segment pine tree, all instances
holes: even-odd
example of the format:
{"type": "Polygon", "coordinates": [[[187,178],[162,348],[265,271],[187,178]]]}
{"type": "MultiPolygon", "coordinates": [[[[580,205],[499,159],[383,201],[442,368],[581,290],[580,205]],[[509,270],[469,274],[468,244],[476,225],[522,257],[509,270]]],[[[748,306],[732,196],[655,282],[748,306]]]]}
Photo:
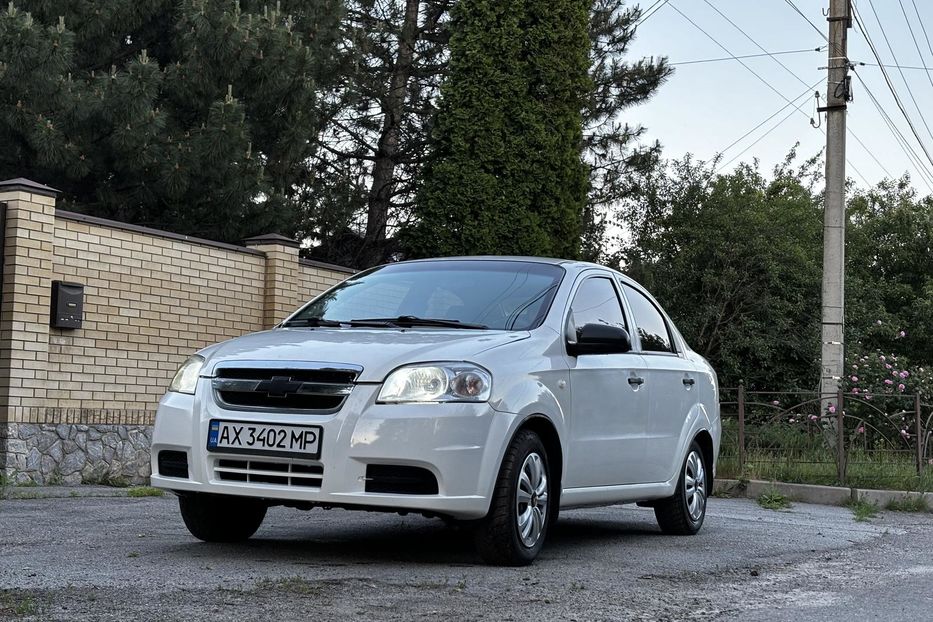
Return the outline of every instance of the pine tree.
{"type": "Polygon", "coordinates": [[[581,219],[587,193],[587,170],[582,160],[582,110],[590,85],[588,75],[590,43],[587,32],[589,2],[582,0],[462,0],[455,10],[451,30],[449,71],[438,116],[433,153],[426,170],[416,209],[419,222],[405,233],[404,245],[411,256],[466,254],[520,254],[571,257],[578,255],[581,219]]]}
{"type": "Polygon", "coordinates": [[[94,3],[92,12],[84,1],[16,0],[0,17],[0,177],[26,176],[64,190],[63,205],[80,211],[222,240],[237,241],[250,234],[272,231],[293,234],[297,223],[298,205],[322,119],[317,113],[317,94],[332,77],[341,4],[340,0],[292,0],[267,9],[261,1],[154,0],[150,2],[107,0],[94,3]]]}

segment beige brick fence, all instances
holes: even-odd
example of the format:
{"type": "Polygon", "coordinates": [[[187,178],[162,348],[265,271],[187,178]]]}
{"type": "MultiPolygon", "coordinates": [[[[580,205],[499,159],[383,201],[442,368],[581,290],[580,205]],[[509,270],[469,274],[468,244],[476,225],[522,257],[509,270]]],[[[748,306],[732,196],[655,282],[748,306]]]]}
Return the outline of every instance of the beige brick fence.
{"type": "Polygon", "coordinates": [[[0,417],[0,473],[13,482],[68,483],[144,480],[148,475],[148,446],[155,409],[175,370],[191,353],[211,343],[271,327],[305,301],[353,273],[351,269],[299,259],[297,242],[275,234],[252,238],[236,246],[55,210],[56,190],[21,178],[0,183],[0,417]],[[84,286],[83,323],[77,330],[50,327],[53,280],[77,283],[84,286]]]}

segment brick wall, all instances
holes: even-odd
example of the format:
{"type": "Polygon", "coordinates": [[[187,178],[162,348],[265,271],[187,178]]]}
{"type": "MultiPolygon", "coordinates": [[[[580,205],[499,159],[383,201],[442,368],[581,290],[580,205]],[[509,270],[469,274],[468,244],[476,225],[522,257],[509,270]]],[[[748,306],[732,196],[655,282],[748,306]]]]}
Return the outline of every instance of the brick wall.
{"type": "Polygon", "coordinates": [[[156,407],[178,366],[195,351],[207,345],[264,328],[271,328],[304,302],[353,273],[351,269],[298,259],[299,243],[275,234],[246,239],[245,246],[233,246],[55,210],[55,190],[21,178],[0,183],[0,242],[2,265],[0,288],[0,477],[19,483],[59,484],[144,482],[149,475],[149,446],[156,407]],[[51,288],[55,279],[84,285],[84,313],[81,329],[50,328],[51,288]]]}
{"type": "MultiPolygon", "coordinates": [[[[178,366],[191,354],[206,345],[273,326],[305,301],[352,274],[351,269],[298,259],[298,243],[274,234],[246,240],[246,246],[228,245],[55,210],[55,190],[24,180],[0,181],[0,204],[5,205],[5,231],[1,231],[3,267],[0,294],[0,428],[0,472],[8,471],[10,444],[24,452],[17,455],[17,463],[30,464],[31,440],[55,428],[57,435],[48,446],[70,448],[75,439],[86,443],[87,426],[150,426],[158,402],[178,366]],[[84,313],[81,329],[50,328],[51,283],[56,279],[84,285],[84,313]],[[61,426],[83,426],[75,431],[61,426]]],[[[145,431],[123,429],[111,432],[127,442],[134,434],[144,442],[145,431]]],[[[68,457],[66,451],[52,462],[57,470],[68,457]]],[[[111,433],[105,428],[90,434],[105,436],[111,433]]]]}

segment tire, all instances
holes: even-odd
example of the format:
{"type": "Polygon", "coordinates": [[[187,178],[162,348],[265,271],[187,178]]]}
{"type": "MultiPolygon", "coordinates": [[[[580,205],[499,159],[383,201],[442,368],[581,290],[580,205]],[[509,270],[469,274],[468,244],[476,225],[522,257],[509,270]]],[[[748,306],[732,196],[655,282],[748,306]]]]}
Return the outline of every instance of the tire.
{"type": "Polygon", "coordinates": [[[179,504],[182,517],[187,528],[194,537],[206,542],[240,542],[249,539],[258,529],[262,523],[268,507],[260,501],[242,497],[196,493],[179,496],[179,504]]]}
{"type": "Polygon", "coordinates": [[[558,502],[558,496],[553,489],[554,478],[551,477],[546,449],[537,434],[529,430],[523,430],[516,435],[505,454],[495,486],[489,512],[486,517],[479,521],[475,531],[475,544],[482,558],[488,564],[506,566],[522,566],[530,564],[538,555],[544,543],[549,525],[554,516],[553,505],[558,502]]]}
{"type": "Polygon", "coordinates": [[[695,441],[691,444],[683,463],[675,494],[668,498],[657,501],[655,505],[655,513],[658,524],[664,533],[674,535],[695,535],[700,529],[704,521],[710,480],[709,475],[710,471],[699,444],[695,441]],[[692,487],[690,481],[696,482],[692,487]]]}

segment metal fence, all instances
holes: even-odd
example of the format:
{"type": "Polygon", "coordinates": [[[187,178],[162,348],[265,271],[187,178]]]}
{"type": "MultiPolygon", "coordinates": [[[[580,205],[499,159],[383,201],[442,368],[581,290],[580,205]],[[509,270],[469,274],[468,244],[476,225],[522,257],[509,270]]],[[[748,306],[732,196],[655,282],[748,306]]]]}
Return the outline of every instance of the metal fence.
{"type": "Polygon", "coordinates": [[[821,394],[817,392],[785,391],[749,391],[742,386],[721,389],[723,433],[719,472],[722,477],[741,477],[805,483],[913,490],[933,490],[933,456],[931,452],[931,424],[933,409],[920,394],[886,393],[882,394],[858,393],[821,394]]]}

